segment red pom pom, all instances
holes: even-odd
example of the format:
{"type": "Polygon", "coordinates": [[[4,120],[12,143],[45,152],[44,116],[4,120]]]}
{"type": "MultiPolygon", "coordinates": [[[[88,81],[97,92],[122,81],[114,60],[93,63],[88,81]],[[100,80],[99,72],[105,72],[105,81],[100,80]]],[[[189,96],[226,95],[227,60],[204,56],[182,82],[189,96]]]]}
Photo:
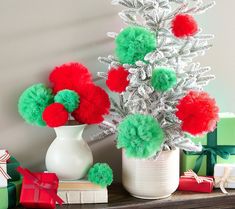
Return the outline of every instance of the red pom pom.
{"type": "Polygon", "coordinates": [[[177,110],[176,115],[182,122],[182,130],[189,133],[193,135],[199,135],[203,134],[207,132],[213,131],[216,126],[216,124],[219,119],[218,115],[219,109],[216,104],[215,100],[211,98],[210,97],[206,92],[204,92],[190,91],[185,97],[180,100],[178,105],[177,106],[177,110]]]}
{"type": "Polygon", "coordinates": [[[181,38],[182,38],[195,35],[198,31],[198,27],[197,23],[192,16],[185,14],[178,14],[172,21],[172,32],[176,37],[181,38]]]}
{"type": "Polygon", "coordinates": [[[104,120],[103,115],[109,113],[110,103],[109,98],[106,92],[101,88],[92,84],[86,84],[88,85],[83,85],[79,86],[76,90],[80,97],[80,102],[79,106],[72,114],[72,115],[79,123],[86,124],[96,124],[101,122],[104,120]]]}
{"type": "Polygon", "coordinates": [[[92,77],[89,71],[86,67],[79,63],[68,63],[54,68],[49,77],[49,79],[52,83],[54,85],[53,88],[54,93],[56,93],[61,90],[66,89],[68,89],[73,90],[77,88],[77,86],[92,82],[92,77]]]}
{"type": "Polygon", "coordinates": [[[108,79],[106,80],[106,84],[110,90],[119,93],[121,93],[125,91],[127,86],[129,85],[129,80],[127,78],[129,74],[129,72],[125,69],[122,67],[118,67],[117,69],[113,68],[110,69],[108,73],[108,79]]]}
{"type": "Polygon", "coordinates": [[[68,120],[69,115],[68,113],[62,104],[58,103],[54,103],[46,107],[43,113],[43,119],[49,127],[56,127],[60,126],[65,125],[68,120]]]}

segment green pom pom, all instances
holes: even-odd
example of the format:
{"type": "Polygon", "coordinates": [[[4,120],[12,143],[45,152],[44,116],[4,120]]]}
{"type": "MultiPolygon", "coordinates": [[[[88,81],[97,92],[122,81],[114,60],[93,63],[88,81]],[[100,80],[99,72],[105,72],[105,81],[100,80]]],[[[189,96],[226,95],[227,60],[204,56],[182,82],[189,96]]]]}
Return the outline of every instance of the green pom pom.
{"type": "Polygon", "coordinates": [[[142,158],[147,158],[152,156],[161,149],[161,146],[164,140],[164,133],[158,122],[157,122],[155,118],[149,115],[136,114],[134,115],[130,115],[125,118],[120,124],[118,128],[118,139],[117,144],[118,148],[124,148],[126,152],[127,157],[142,158]]]}
{"type": "Polygon", "coordinates": [[[176,73],[172,70],[167,68],[158,68],[154,70],[152,74],[151,83],[154,89],[161,92],[167,91],[169,90],[176,85],[177,81],[176,73]]]}
{"type": "Polygon", "coordinates": [[[61,90],[63,91],[59,91],[56,95],[54,99],[56,103],[58,103],[63,104],[66,110],[70,113],[74,111],[78,107],[79,103],[79,96],[75,91],[69,90],[61,90]]]}
{"type": "Polygon", "coordinates": [[[105,163],[96,163],[93,167],[89,169],[88,174],[88,180],[93,183],[96,184],[100,185],[101,187],[105,187],[110,186],[113,180],[113,172],[109,165],[105,163]]]}
{"type": "Polygon", "coordinates": [[[53,103],[53,96],[52,91],[49,87],[48,89],[44,84],[36,84],[26,89],[22,94],[19,99],[18,104],[18,110],[20,114],[27,123],[34,125],[42,126],[46,126],[46,123],[43,121],[42,116],[44,109],[49,105],[53,103]]]}
{"type": "Polygon", "coordinates": [[[128,27],[121,31],[118,36],[117,36],[115,41],[116,47],[115,51],[117,56],[122,64],[135,64],[136,61],[144,61],[144,57],[150,52],[156,49],[157,45],[156,37],[154,33],[147,29],[142,27],[132,26],[133,27],[128,27]]]}

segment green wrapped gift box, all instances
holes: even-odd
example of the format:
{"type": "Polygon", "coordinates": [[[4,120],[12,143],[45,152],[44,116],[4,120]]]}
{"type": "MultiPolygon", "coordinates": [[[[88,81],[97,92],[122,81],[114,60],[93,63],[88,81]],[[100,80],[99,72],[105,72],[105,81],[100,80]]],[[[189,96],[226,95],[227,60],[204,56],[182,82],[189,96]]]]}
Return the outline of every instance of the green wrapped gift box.
{"type": "Polygon", "coordinates": [[[235,163],[235,114],[231,113],[220,113],[220,120],[217,125],[217,129],[210,133],[202,137],[195,138],[192,140],[196,143],[201,143],[203,146],[203,150],[200,152],[183,152],[181,158],[181,174],[186,171],[190,169],[194,170],[198,175],[207,176],[213,176],[214,166],[217,163],[235,163]]]}
{"type": "Polygon", "coordinates": [[[11,179],[9,179],[9,182],[20,180],[21,176],[16,169],[17,169],[18,166],[20,166],[20,164],[15,158],[11,156],[11,157],[8,163],[7,164],[7,173],[10,175],[11,179]]]}
{"type": "Polygon", "coordinates": [[[15,207],[19,204],[19,201],[21,189],[22,183],[22,179],[21,179],[17,181],[13,181],[8,184],[8,187],[2,188],[0,188],[0,209],[14,208],[15,207]]]}

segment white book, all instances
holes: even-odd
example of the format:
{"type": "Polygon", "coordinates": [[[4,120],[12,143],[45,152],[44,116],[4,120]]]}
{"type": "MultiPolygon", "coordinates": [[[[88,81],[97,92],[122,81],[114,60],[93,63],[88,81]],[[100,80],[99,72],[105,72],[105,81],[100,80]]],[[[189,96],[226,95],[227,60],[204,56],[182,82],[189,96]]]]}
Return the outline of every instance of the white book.
{"type": "Polygon", "coordinates": [[[108,192],[107,188],[103,188],[90,182],[86,180],[80,180],[78,181],[61,181],[59,182],[58,195],[64,202],[64,204],[77,204],[96,203],[107,203],[108,201],[108,192]]]}

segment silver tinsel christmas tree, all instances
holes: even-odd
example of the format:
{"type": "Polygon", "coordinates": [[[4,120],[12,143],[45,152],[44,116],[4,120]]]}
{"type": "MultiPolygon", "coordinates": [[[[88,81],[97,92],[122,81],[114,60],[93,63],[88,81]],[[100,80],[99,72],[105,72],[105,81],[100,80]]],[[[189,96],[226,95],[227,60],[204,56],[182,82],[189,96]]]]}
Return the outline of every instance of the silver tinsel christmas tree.
{"type": "MultiPolygon", "coordinates": [[[[148,53],[142,61],[137,61],[131,64],[121,63],[117,56],[100,57],[99,61],[108,65],[108,69],[120,67],[121,66],[129,71],[129,84],[125,92],[119,94],[119,101],[112,99],[112,107],[110,115],[107,118],[100,126],[102,132],[93,137],[98,140],[116,133],[118,124],[128,115],[138,113],[152,115],[159,122],[165,133],[165,142],[163,146],[163,150],[168,150],[178,147],[188,151],[201,151],[201,145],[196,145],[191,141],[190,137],[183,132],[181,128],[181,123],[175,114],[176,110],[176,106],[181,98],[184,97],[189,90],[202,90],[215,76],[206,74],[210,71],[210,67],[203,67],[198,63],[193,63],[193,58],[203,55],[212,45],[207,42],[214,37],[209,34],[203,34],[200,28],[195,35],[182,38],[177,38],[172,32],[172,21],[178,14],[197,15],[206,11],[216,4],[212,2],[206,4],[201,0],[112,0],[113,5],[121,5],[125,7],[119,14],[125,23],[130,26],[139,26],[151,31],[156,35],[157,46],[155,50],[148,53]],[[152,71],[160,66],[173,69],[177,77],[177,83],[170,91],[156,92],[151,84],[152,71]]],[[[101,72],[97,74],[102,78],[107,79],[108,72],[101,72]]],[[[108,36],[115,39],[120,33],[109,32],[108,36]]]]}

